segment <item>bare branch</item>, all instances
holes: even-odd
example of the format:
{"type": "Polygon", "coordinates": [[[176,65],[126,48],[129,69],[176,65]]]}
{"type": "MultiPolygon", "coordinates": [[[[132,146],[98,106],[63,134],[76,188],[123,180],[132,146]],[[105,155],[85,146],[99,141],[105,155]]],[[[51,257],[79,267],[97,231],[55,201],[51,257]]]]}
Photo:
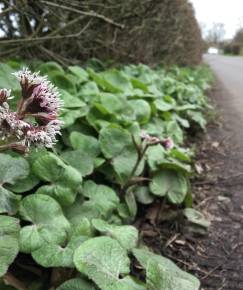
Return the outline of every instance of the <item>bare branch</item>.
{"type": "Polygon", "coordinates": [[[64,9],[68,11],[74,12],[79,14],[91,17],[94,17],[102,20],[110,24],[120,28],[120,29],[124,29],[126,27],[122,24],[118,23],[107,17],[103,15],[97,13],[93,11],[84,11],[62,5],[61,5],[47,1],[45,1],[41,0],[40,2],[50,6],[56,7],[64,9]]]}

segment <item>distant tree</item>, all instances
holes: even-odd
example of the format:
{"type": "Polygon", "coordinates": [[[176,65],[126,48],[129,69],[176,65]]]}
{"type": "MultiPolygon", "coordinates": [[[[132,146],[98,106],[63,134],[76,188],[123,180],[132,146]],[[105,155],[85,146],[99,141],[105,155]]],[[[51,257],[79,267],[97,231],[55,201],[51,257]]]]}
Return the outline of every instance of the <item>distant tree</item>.
{"type": "Polygon", "coordinates": [[[233,38],[234,43],[241,44],[239,45],[243,46],[243,28],[239,28],[241,29],[238,29],[234,37],[234,40],[233,38]]]}
{"type": "Polygon", "coordinates": [[[206,38],[207,42],[212,45],[221,46],[219,45],[223,42],[225,34],[225,25],[222,23],[213,23],[212,27],[208,30],[206,38]]]}

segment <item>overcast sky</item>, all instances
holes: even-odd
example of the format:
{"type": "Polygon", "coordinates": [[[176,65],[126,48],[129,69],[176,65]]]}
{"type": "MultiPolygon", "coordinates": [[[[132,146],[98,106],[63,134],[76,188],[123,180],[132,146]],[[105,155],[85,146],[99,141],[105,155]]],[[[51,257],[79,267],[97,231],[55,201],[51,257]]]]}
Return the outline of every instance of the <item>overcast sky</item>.
{"type": "Polygon", "coordinates": [[[225,28],[226,32],[225,38],[232,38],[235,32],[240,25],[243,26],[243,0],[190,0],[194,5],[196,11],[196,15],[199,22],[205,24],[207,29],[208,29],[212,26],[213,22],[220,22],[225,24],[225,28]]]}

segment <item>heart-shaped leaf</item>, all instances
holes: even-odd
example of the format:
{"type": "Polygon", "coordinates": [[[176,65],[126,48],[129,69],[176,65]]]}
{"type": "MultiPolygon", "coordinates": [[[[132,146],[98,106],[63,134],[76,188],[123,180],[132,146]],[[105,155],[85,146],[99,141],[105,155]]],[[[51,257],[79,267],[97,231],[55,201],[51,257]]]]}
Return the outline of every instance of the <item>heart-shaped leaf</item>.
{"type": "Polygon", "coordinates": [[[106,289],[119,281],[121,275],[128,274],[130,270],[129,268],[130,262],[125,249],[115,240],[109,237],[96,237],[85,242],[75,251],[74,258],[74,263],[77,269],[82,273],[86,275],[98,285],[102,289],[106,289]]]}
{"type": "Polygon", "coordinates": [[[150,189],[153,194],[163,197],[163,196],[167,196],[169,200],[173,203],[178,204],[182,203],[185,198],[188,191],[188,182],[186,178],[182,173],[172,170],[161,170],[155,174],[150,185],[150,189]]]}
{"type": "Polygon", "coordinates": [[[0,277],[4,275],[7,271],[8,267],[14,260],[17,255],[19,248],[19,231],[20,229],[19,222],[20,221],[15,218],[7,216],[1,215],[0,216],[0,277]]]}
{"type": "Polygon", "coordinates": [[[114,225],[110,224],[103,220],[98,219],[94,219],[93,218],[92,223],[96,230],[97,230],[102,233],[115,239],[122,245],[122,247],[128,250],[135,248],[138,242],[138,232],[136,228],[132,226],[122,226],[114,225]]]}
{"type": "Polygon", "coordinates": [[[20,157],[13,157],[9,155],[5,154],[0,154],[0,185],[0,213],[4,213],[15,214],[18,208],[19,202],[21,197],[12,193],[11,191],[7,190],[4,186],[17,184],[17,182],[23,180],[28,176],[29,172],[29,164],[24,158],[20,157]]]}
{"type": "Polygon", "coordinates": [[[69,223],[64,216],[61,208],[59,204],[52,198],[46,195],[38,194],[34,194],[26,197],[21,201],[20,208],[20,214],[23,219],[30,222],[32,224],[23,227],[20,232],[20,243],[21,251],[29,253],[39,248],[47,242],[51,244],[55,244],[62,245],[65,241],[67,237],[67,233],[70,228],[69,223]]]}

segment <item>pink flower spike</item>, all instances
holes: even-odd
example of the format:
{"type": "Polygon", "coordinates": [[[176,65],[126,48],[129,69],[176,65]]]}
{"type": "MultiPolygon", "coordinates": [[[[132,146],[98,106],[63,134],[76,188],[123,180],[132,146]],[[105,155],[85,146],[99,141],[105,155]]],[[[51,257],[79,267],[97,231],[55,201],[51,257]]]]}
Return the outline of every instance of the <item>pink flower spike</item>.
{"type": "Polygon", "coordinates": [[[45,77],[39,76],[39,72],[33,73],[27,68],[23,68],[23,69],[15,73],[12,74],[15,75],[19,81],[22,89],[22,97],[25,99],[31,97],[33,91],[35,87],[36,87],[43,82],[47,81],[47,78],[45,77]]]}

